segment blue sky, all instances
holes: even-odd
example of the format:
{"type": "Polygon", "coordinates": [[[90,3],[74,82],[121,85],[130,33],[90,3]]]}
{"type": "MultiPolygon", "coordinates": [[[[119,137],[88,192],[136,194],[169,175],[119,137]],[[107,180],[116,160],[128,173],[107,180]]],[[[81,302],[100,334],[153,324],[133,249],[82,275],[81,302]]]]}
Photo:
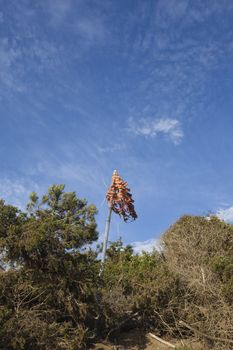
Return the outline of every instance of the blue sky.
{"type": "Polygon", "coordinates": [[[111,231],[111,241],[122,235],[124,243],[143,242],[135,244],[138,249],[144,244],[147,248],[182,214],[206,215],[210,211],[227,220],[233,220],[233,137],[233,1],[208,0],[161,0],[157,1],[117,0],[37,0],[0,0],[0,173],[0,194],[6,201],[24,207],[29,193],[34,190],[43,195],[49,185],[56,183],[65,183],[67,190],[72,191],[96,204],[99,211],[97,219],[99,232],[103,232],[107,207],[104,201],[106,187],[110,184],[112,171],[117,168],[124,180],[128,181],[134,197],[139,220],[126,224],[114,215],[111,231]]]}

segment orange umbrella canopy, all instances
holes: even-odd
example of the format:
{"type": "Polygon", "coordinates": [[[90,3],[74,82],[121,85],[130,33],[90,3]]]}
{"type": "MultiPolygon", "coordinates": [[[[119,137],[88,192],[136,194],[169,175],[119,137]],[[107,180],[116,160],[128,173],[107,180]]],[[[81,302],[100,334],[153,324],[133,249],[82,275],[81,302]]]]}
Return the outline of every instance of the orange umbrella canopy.
{"type": "Polygon", "coordinates": [[[128,183],[123,181],[120,177],[116,169],[113,173],[112,179],[112,183],[107,192],[106,197],[110,207],[111,207],[114,212],[118,214],[122,217],[124,221],[128,221],[130,218],[134,221],[137,217],[137,215],[134,206],[134,201],[130,192],[130,188],[127,188],[128,183]]]}

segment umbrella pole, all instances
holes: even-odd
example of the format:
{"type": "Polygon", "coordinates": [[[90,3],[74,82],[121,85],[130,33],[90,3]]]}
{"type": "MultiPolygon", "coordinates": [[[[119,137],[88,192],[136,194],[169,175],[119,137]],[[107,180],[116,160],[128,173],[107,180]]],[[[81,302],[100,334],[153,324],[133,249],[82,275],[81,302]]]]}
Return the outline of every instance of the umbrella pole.
{"type": "Polygon", "coordinates": [[[110,226],[112,210],[112,207],[109,206],[108,214],[106,220],[105,228],[104,239],[102,252],[101,265],[99,275],[100,276],[102,275],[104,268],[105,257],[107,248],[108,239],[110,226]]]}

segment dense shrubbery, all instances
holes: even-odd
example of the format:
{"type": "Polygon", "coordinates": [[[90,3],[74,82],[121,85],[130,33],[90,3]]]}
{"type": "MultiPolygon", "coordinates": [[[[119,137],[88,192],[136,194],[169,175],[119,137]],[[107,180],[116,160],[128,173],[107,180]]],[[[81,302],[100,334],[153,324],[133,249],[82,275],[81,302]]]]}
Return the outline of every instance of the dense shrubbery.
{"type": "Polygon", "coordinates": [[[145,253],[134,256],[132,247],[123,245],[121,240],[111,243],[108,249],[104,274],[98,278],[99,264],[96,252],[88,248],[88,244],[94,242],[97,238],[95,218],[96,211],[95,207],[76,197],[75,193],[64,193],[64,186],[52,186],[41,201],[33,193],[26,214],[0,201],[0,250],[2,262],[8,266],[6,270],[0,272],[0,348],[11,350],[16,349],[66,349],[71,350],[89,348],[88,343],[95,338],[113,337],[121,330],[136,327],[153,330],[158,335],[169,335],[177,337],[187,337],[195,335],[203,339],[207,348],[222,349],[233,349],[233,226],[226,224],[214,217],[208,220],[203,217],[184,216],[167,231],[162,238],[163,246],[162,252],[145,253]]]}
{"type": "Polygon", "coordinates": [[[177,274],[182,281],[186,284],[185,294],[183,296],[185,300],[185,307],[182,318],[190,325],[194,324],[196,330],[207,335],[208,343],[216,348],[223,349],[233,349],[233,261],[233,226],[225,223],[214,217],[211,218],[184,216],[166,232],[163,238],[164,242],[164,252],[169,270],[173,273],[177,274]],[[222,339],[226,339],[225,343],[222,339]]]}
{"type": "Polygon", "coordinates": [[[86,201],[78,199],[74,193],[64,193],[64,186],[52,186],[40,202],[36,194],[32,194],[27,214],[22,212],[0,201],[0,249],[2,257],[9,268],[5,272],[1,272],[0,281],[0,349],[75,349],[84,348],[88,334],[88,328],[91,324],[96,311],[95,295],[98,272],[96,256],[92,251],[82,252],[83,246],[97,239],[96,225],[94,217],[96,210],[94,206],[87,206],[86,201]]]}
{"type": "Polygon", "coordinates": [[[127,327],[127,323],[124,325],[124,320],[129,319],[129,324],[132,323],[131,316],[134,318],[134,323],[144,328],[155,328],[162,333],[169,330],[169,326],[164,328],[166,324],[166,311],[172,297],[178,297],[182,288],[179,280],[177,276],[169,271],[162,255],[156,251],[151,254],[145,252],[141,255],[133,255],[132,248],[128,247],[123,247],[120,241],[111,245],[108,251],[109,255],[106,264],[104,275],[104,280],[102,294],[103,305],[108,321],[107,328],[118,330],[117,326],[122,324],[127,327]]]}
{"type": "Polygon", "coordinates": [[[117,322],[120,327],[126,318],[127,313],[132,315],[136,313],[138,324],[142,327],[149,328],[161,335],[165,333],[177,337],[188,337],[193,334],[203,339],[207,348],[224,349],[233,349],[233,226],[225,223],[214,217],[210,218],[200,217],[184,216],[173,225],[162,237],[163,248],[162,253],[155,252],[151,254],[144,253],[140,256],[134,256],[131,252],[129,247],[124,248],[120,242],[112,244],[109,249],[110,253],[106,264],[103,300],[106,304],[104,309],[109,311],[109,323],[117,322]]]}

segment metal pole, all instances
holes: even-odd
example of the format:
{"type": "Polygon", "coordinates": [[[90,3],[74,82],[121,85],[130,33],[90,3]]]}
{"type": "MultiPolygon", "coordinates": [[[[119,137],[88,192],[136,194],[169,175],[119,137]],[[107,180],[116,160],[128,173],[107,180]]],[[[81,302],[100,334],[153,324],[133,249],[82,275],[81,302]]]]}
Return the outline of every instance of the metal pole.
{"type": "Polygon", "coordinates": [[[100,277],[103,272],[104,268],[105,257],[107,248],[107,246],[109,233],[111,217],[112,209],[109,205],[109,209],[108,214],[106,219],[105,230],[103,246],[102,252],[101,265],[99,275],[100,277]]]}

